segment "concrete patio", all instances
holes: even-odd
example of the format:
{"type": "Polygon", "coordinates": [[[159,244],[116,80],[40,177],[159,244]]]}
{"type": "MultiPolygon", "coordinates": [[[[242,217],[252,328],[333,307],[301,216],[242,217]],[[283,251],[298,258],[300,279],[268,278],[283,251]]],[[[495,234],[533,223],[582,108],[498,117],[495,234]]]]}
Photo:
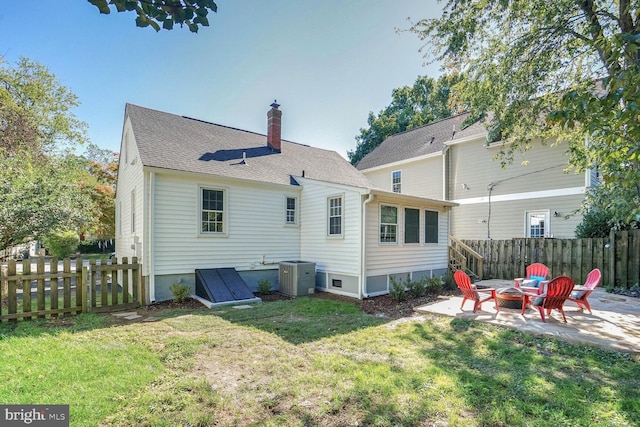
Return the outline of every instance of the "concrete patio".
{"type": "MultiPolygon", "coordinates": [[[[421,313],[429,313],[482,321],[515,329],[550,336],[573,343],[588,344],[611,350],[640,354],[640,298],[636,298],[607,293],[604,289],[598,288],[588,297],[593,313],[589,314],[586,310],[582,312],[574,302],[566,301],[564,308],[568,323],[563,322],[561,314],[554,310],[546,319],[546,323],[542,322],[538,311],[529,307],[522,317],[520,309],[510,309],[501,307],[497,313],[492,300],[482,303],[482,308],[473,314],[473,302],[466,302],[464,308],[460,309],[462,296],[441,297],[435,302],[414,309],[421,313]]],[[[495,288],[508,287],[512,286],[512,281],[500,280],[489,280],[476,283],[495,288]]]]}

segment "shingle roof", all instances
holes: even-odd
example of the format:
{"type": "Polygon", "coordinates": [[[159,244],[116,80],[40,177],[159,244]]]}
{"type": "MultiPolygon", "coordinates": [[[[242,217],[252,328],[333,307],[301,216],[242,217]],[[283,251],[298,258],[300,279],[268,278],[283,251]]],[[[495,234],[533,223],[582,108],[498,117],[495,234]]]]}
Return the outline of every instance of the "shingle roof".
{"type": "Polygon", "coordinates": [[[280,154],[268,148],[265,135],[237,129],[129,104],[126,104],[125,116],[130,118],[141,161],[143,166],[237,178],[263,182],[291,185],[291,176],[304,176],[311,179],[366,188],[374,187],[369,180],[336,152],[312,147],[283,140],[280,154]]]}
{"type": "Polygon", "coordinates": [[[383,165],[426,155],[442,151],[446,142],[473,136],[480,136],[486,133],[484,124],[477,122],[463,128],[463,124],[469,114],[462,114],[445,119],[408,131],[390,136],[371,152],[364,157],[356,166],[360,171],[383,165]]]}

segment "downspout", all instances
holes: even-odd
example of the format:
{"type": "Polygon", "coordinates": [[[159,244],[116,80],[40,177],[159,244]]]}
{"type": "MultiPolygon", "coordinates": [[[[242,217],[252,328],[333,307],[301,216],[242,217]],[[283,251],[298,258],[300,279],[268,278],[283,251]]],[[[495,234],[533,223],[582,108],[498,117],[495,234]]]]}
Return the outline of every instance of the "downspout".
{"type": "Polygon", "coordinates": [[[442,151],[442,155],[443,163],[442,167],[443,171],[442,192],[442,199],[444,200],[448,200],[447,195],[447,177],[448,169],[447,154],[449,150],[449,146],[445,145],[442,151]]]}
{"type": "MultiPolygon", "coordinates": [[[[442,151],[442,165],[443,173],[442,180],[442,200],[448,201],[447,193],[448,181],[448,152],[450,147],[447,145],[445,145],[442,151]]],[[[447,242],[449,245],[449,236],[451,236],[451,219],[452,215],[451,212],[451,208],[447,208],[447,242]]]]}
{"type": "Polygon", "coordinates": [[[148,237],[148,248],[147,252],[148,254],[149,290],[149,296],[150,302],[155,302],[155,283],[154,260],[154,240],[155,224],[154,217],[155,195],[155,172],[150,172],[149,187],[149,193],[148,222],[149,226],[148,237]]]}
{"type": "Polygon", "coordinates": [[[362,204],[362,210],[361,233],[361,265],[360,288],[360,299],[367,298],[369,297],[369,294],[365,292],[366,272],[367,272],[366,265],[366,232],[367,228],[366,215],[366,208],[368,203],[374,200],[375,196],[370,192],[367,197],[362,204]]]}

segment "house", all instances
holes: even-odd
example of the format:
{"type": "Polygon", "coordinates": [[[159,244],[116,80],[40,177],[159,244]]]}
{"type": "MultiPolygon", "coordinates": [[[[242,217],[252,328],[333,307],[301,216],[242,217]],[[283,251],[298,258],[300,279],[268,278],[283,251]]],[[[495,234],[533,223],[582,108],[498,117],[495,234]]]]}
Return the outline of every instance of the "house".
{"type": "Polygon", "coordinates": [[[391,276],[405,278],[408,274],[415,280],[445,273],[448,260],[449,209],[457,203],[380,189],[337,153],[281,139],[282,112],[274,101],[267,115],[267,135],[260,134],[128,104],[125,109],[116,198],[117,257],[139,257],[149,302],[173,298],[169,287],[178,281],[195,288],[195,269],[234,268],[251,289],[256,290],[259,279],[267,279],[277,287],[279,262],[301,260],[316,263],[315,289],[361,298],[387,293],[391,276]]]}
{"type": "Polygon", "coordinates": [[[420,197],[438,198],[459,204],[450,212],[450,232],[459,239],[502,239],[540,237],[573,238],[576,226],[581,222],[581,215],[576,213],[585,198],[585,190],[597,182],[594,170],[582,174],[566,173],[567,161],[566,146],[535,143],[533,149],[523,153],[515,153],[513,163],[503,168],[497,156],[502,143],[489,143],[486,127],[479,121],[465,127],[466,114],[462,114],[405,132],[391,136],[359,162],[357,168],[379,188],[420,197]]]}

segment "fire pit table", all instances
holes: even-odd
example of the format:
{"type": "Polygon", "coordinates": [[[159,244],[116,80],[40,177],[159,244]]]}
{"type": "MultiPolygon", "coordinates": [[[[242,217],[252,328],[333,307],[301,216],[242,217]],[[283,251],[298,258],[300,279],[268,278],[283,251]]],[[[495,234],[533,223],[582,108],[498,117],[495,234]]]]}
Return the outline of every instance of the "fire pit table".
{"type": "Polygon", "coordinates": [[[498,306],[503,308],[516,309],[522,309],[523,293],[517,288],[509,287],[511,288],[501,288],[496,291],[496,298],[498,306]]]}

